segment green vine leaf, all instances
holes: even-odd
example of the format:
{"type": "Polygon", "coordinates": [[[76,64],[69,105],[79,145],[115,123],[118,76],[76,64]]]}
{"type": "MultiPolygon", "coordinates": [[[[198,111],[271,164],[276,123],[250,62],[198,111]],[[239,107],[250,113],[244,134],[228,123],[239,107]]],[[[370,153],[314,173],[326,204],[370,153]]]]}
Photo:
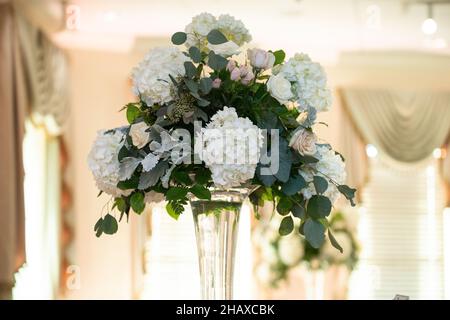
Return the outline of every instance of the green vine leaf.
{"type": "Polygon", "coordinates": [[[307,219],[305,223],[303,228],[304,234],[306,239],[313,248],[319,249],[322,245],[324,241],[325,237],[324,233],[325,229],[326,228],[322,225],[323,224],[312,219],[307,219]]]}
{"type": "Polygon", "coordinates": [[[322,194],[327,190],[328,186],[328,181],[324,178],[320,176],[314,176],[313,179],[313,183],[315,187],[317,194],[322,194]]]}
{"type": "Polygon", "coordinates": [[[102,229],[105,234],[111,235],[116,233],[118,229],[118,225],[117,221],[112,215],[108,214],[103,218],[102,229]]]}
{"type": "Polygon", "coordinates": [[[307,207],[307,215],[315,219],[325,218],[326,217],[330,214],[332,206],[331,202],[327,197],[320,195],[314,195],[309,199],[307,207]]]}
{"type": "Polygon", "coordinates": [[[279,234],[282,236],[285,236],[289,234],[293,231],[294,227],[294,225],[293,220],[291,216],[288,216],[283,218],[280,224],[279,230],[279,234]]]}
{"type": "Polygon", "coordinates": [[[171,38],[172,43],[176,45],[182,45],[187,39],[187,34],[184,32],[177,32],[173,34],[171,38]]]}
{"type": "Polygon", "coordinates": [[[133,194],[130,199],[130,203],[131,207],[135,213],[140,214],[144,211],[145,207],[144,194],[141,192],[137,192],[133,194]]]}

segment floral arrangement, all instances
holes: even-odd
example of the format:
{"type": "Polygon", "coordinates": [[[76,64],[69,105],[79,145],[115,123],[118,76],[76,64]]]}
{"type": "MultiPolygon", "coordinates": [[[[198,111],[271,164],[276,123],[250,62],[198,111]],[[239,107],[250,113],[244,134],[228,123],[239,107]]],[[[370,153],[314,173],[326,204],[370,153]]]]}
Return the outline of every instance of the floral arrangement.
{"type": "Polygon", "coordinates": [[[123,107],[129,124],[123,127],[99,132],[88,158],[88,163],[100,192],[109,195],[108,213],[100,218],[94,228],[97,235],[117,233],[118,223],[113,211],[120,212],[119,221],[131,211],[141,215],[147,203],[165,199],[168,214],[177,220],[192,195],[201,199],[211,199],[211,189],[229,189],[251,184],[250,200],[256,207],[267,201],[273,201],[282,217],[279,227],[280,235],[288,235],[298,226],[310,244],[317,249],[322,246],[326,232],[334,247],[343,250],[329,230],[327,220],[334,202],[340,193],[353,203],[355,190],[345,185],[345,172],[344,159],[326,143],[319,141],[313,131],[317,114],[331,107],[331,95],[323,68],[304,54],[296,54],[286,61],[283,50],[269,51],[257,48],[242,49],[253,39],[243,23],[229,15],[213,16],[207,12],[194,17],[183,32],[177,32],[170,38],[175,46],[152,49],[132,72],[133,91],[139,99],[123,107]]]}
{"type": "Polygon", "coordinates": [[[329,226],[334,232],[334,236],[344,250],[342,254],[333,248],[330,242],[325,242],[318,248],[314,248],[299,234],[293,233],[285,237],[281,237],[277,230],[280,219],[280,215],[276,215],[266,224],[259,224],[255,229],[253,235],[253,241],[259,253],[260,258],[256,268],[256,275],[259,282],[264,285],[270,287],[277,287],[281,281],[287,280],[289,271],[299,265],[304,264],[310,269],[325,269],[330,266],[335,265],[345,265],[349,270],[353,270],[358,261],[359,253],[359,246],[354,234],[355,230],[348,218],[348,216],[341,212],[334,212],[329,221],[329,226]]]}

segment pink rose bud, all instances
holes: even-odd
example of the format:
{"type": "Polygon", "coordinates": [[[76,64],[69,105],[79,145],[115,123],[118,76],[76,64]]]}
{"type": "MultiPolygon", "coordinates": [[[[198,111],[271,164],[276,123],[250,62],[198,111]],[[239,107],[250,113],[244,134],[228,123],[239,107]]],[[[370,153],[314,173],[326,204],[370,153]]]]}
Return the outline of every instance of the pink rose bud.
{"type": "Polygon", "coordinates": [[[235,60],[229,60],[226,68],[227,71],[231,72],[235,69],[237,65],[235,60]]]}
{"type": "Polygon", "coordinates": [[[241,83],[245,85],[247,85],[254,79],[254,75],[250,67],[242,66],[238,69],[240,70],[241,79],[241,83]]]}
{"type": "Polygon", "coordinates": [[[217,89],[219,88],[221,84],[221,79],[219,78],[217,78],[213,80],[212,85],[213,88],[217,89]]]}
{"type": "Polygon", "coordinates": [[[240,80],[241,76],[241,73],[239,68],[235,68],[231,71],[231,75],[230,76],[231,80],[236,81],[240,80]]]}

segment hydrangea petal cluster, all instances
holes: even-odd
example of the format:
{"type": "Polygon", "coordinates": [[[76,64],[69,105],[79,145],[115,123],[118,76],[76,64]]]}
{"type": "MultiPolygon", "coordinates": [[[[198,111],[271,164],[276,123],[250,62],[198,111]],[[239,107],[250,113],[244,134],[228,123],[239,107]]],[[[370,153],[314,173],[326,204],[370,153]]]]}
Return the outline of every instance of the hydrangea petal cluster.
{"type": "Polygon", "coordinates": [[[174,99],[173,93],[171,89],[172,85],[169,74],[175,78],[179,76],[185,76],[184,62],[189,61],[189,58],[185,56],[182,52],[175,47],[159,47],[151,50],[132,72],[133,91],[136,96],[140,96],[143,101],[148,105],[159,104],[164,104],[174,99]]]}
{"type": "Polygon", "coordinates": [[[229,15],[221,15],[217,18],[211,14],[207,13],[202,13],[192,18],[191,24],[189,24],[184,28],[187,35],[186,45],[188,48],[194,46],[198,47],[202,51],[207,52],[211,49],[208,46],[207,36],[209,32],[215,29],[221,31],[229,41],[234,43],[238,46],[241,46],[246,43],[250,42],[252,38],[248,30],[241,21],[229,15]]]}
{"type": "Polygon", "coordinates": [[[238,117],[235,108],[224,107],[224,109],[217,112],[211,119],[206,128],[202,128],[201,132],[196,140],[197,148],[201,148],[199,154],[201,159],[211,171],[213,181],[216,187],[227,189],[239,186],[253,178],[263,142],[263,138],[260,129],[247,118],[238,117]]]}
{"type": "MultiPolygon", "coordinates": [[[[309,184],[307,188],[302,189],[302,193],[305,198],[308,199],[317,194],[314,186],[312,182],[314,175],[323,176],[327,181],[331,179],[339,184],[344,184],[346,179],[345,164],[340,156],[327,146],[319,146],[317,149],[317,153],[319,160],[316,164],[311,164],[315,170],[306,168],[300,170],[300,173],[309,184]]],[[[327,189],[323,195],[329,198],[332,204],[336,201],[340,194],[336,186],[330,182],[327,189]]]]}
{"type": "Polygon", "coordinates": [[[112,131],[99,131],[88,156],[88,165],[93,174],[95,180],[98,188],[100,190],[115,197],[118,197],[124,195],[129,195],[131,191],[125,191],[118,188],[117,185],[119,181],[119,168],[120,164],[118,159],[118,155],[124,141],[124,134],[119,130],[112,131]]]}
{"type": "Polygon", "coordinates": [[[279,70],[275,70],[274,74],[287,80],[291,83],[291,91],[294,96],[291,100],[297,102],[299,111],[303,111],[310,107],[315,108],[318,112],[327,111],[331,105],[332,101],[331,92],[327,86],[327,79],[325,71],[320,64],[312,61],[308,55],[304,54],[296,54],[293,58],[289,59],[279,70]]]}

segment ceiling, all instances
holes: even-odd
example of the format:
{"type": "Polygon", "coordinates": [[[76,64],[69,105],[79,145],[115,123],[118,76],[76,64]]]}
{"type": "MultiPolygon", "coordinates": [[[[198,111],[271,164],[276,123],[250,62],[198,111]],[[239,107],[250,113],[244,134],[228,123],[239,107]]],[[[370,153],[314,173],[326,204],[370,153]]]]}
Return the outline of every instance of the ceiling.
{"type": "MultiPolygon", "coordinates": [[[[334,61],[342,51],[370,50],[394,50],[429,51],[450,55],[450,1],[439,1],[447,4],[436,4],[433,8],[433,17],[439,26],[435,36],[425,36],[421,30],[422,21],[427,17],[427,7],[422,4],[411,4],[419,1],[405,0],[283,0],[272,1],[250,0],[126,0],[71,0],[66,2],[77,5],[80,11],[78,31],[53,32],[53,38],[63,46],[118,51],[128,51],[132,49],[136,39],[168,38],[172,33],[183,29],[193,15],[205,11],[216,14],[229,13],[242,20],[252,33],[255,45],[273,49],[284,48],[289,53],[300,51],[307,51],[317,60],[334,61]]],[[[50,24],[50,17],[62,26],[63,20],[60,0],[21,0],[22,6],[36,17],[46,14],[45,18],[40,18],[43,24],[50,24]]]]}

